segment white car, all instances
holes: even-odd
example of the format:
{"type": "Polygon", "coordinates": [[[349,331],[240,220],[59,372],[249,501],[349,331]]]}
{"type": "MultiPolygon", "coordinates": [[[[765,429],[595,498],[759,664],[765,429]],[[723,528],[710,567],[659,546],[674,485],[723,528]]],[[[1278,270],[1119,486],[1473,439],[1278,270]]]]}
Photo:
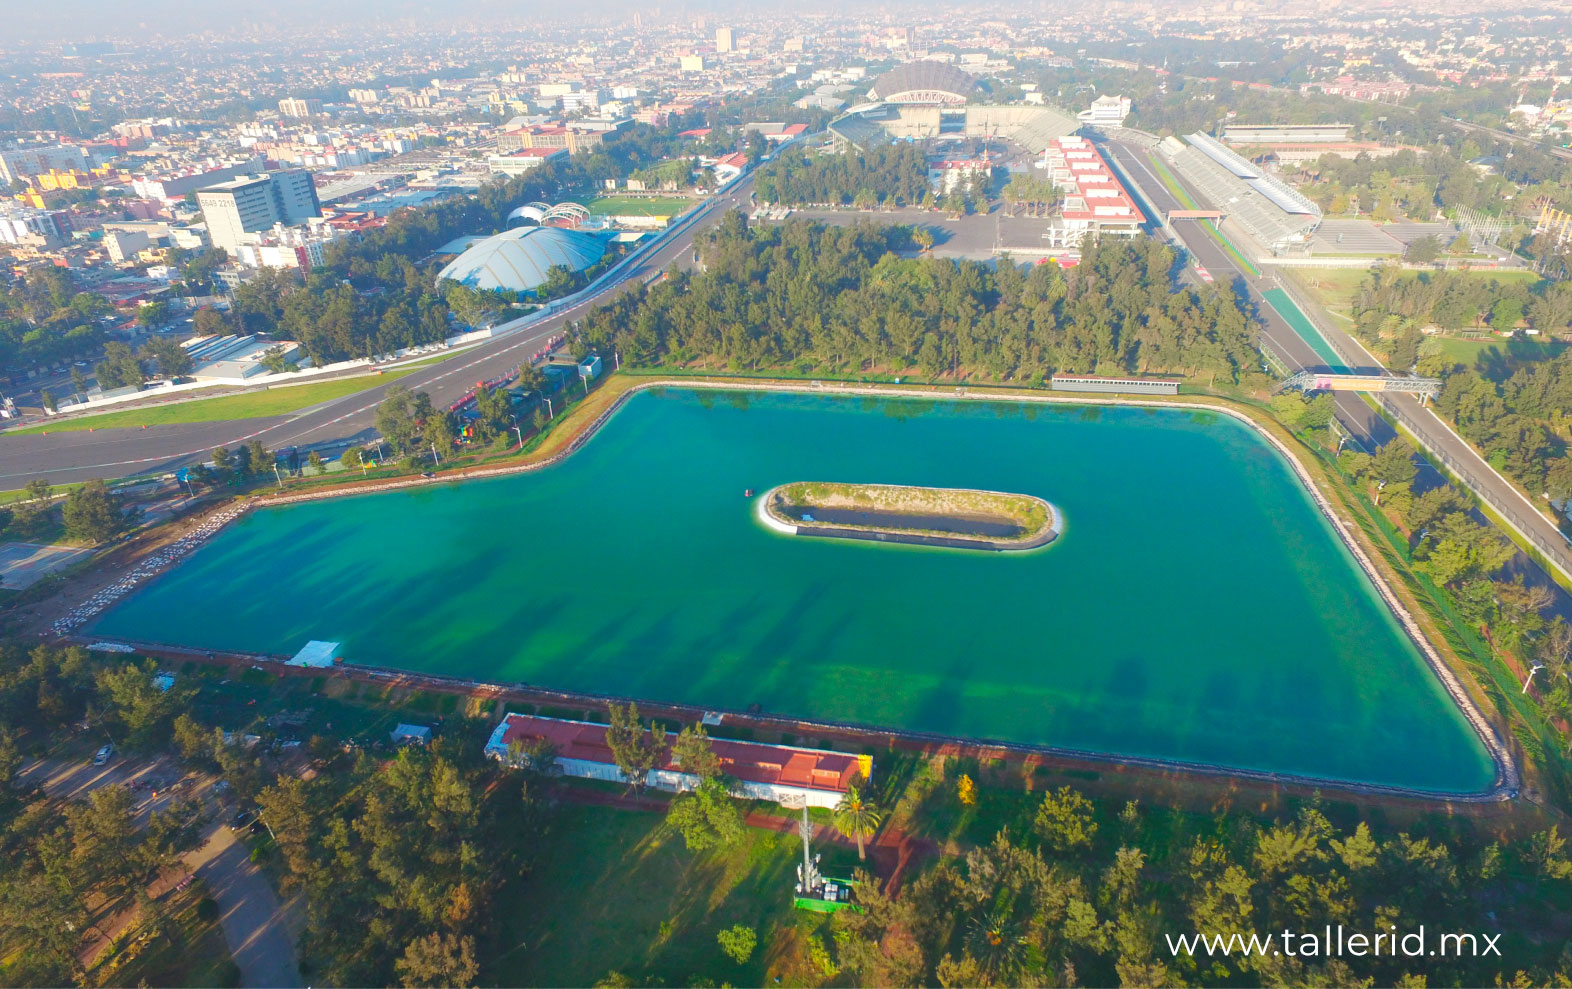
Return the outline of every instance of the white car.
{"type": "Polygon", "coordinates": [[[99,749],[96,753],[93,760],[93,765],[100,766],[108,762],[114,754],[115,750],[113,744],[106,744],[99,749]]]}

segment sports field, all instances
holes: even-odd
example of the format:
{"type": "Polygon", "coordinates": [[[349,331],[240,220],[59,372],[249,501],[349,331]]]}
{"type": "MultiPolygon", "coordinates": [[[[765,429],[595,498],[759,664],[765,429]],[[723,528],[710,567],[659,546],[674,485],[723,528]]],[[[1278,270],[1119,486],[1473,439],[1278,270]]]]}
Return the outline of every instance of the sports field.
{"type": "Polygon", "coordinates": [[[694,205],[695,200],[675,197],[656,197],[608,196],[595,198],[585,204],[593,215],[672,216],[682,213],[694,205]]]}

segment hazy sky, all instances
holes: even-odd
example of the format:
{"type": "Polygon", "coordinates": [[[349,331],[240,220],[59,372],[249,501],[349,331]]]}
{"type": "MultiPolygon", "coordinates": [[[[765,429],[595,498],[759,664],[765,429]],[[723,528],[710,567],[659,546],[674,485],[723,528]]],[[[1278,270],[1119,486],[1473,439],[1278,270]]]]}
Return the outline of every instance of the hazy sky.
{"type": "MultiPolygon", "coordinates": [[[[522,25],[532,18],[560,19],[571,15],[595,20],[612,15],[629,15],[636,7],[648,10],[651,4],[628,0],[576,0],[569,8],[553,0],[266,0],[259,4],[213,0],[76,0],[64,17],[60,7],[31,0],[0,0],[0,21],[18,37],[41,40],[109,40],[131,36],[199,34],[244,22],[264,25],[264,30],[278,29],[295,32],[414,20],[438,24],[459,22],[522,25]]],[[[682,0],[659,3],[664,11],[712,12],[732,6],[719,0],[682,0]]]]}

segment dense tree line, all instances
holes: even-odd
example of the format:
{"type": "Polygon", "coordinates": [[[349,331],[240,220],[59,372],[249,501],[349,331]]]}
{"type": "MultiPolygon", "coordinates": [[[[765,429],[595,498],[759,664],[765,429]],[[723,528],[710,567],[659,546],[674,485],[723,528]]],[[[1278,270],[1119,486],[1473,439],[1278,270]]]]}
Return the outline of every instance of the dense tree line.
{"type": "Polygon", "coordinates": [[[1354,296],[1355,332],[1365,340],[1387,346],[1393,368],[1441,376],[1445,383],[1436,405],[1493,465],[1535,493],[1549,493],[1556,501],[1572,497],[1572,462],[1566,455],[1572,428],[1566,413],[1572,406],[1572,352],[1546,360],[1542,347],[1502,345],[1469,368],[1448,358],[1439,340],[1427,339],[1421,329],[1432,324],[1448,331],[1485,324],[1498,331],[1511,331],[1524,321],[1548,339],[1551,334],[1564,335],[1572,323],[1572,282],[1504,283],[1459,273],[1438,273],[1409,277],[1378,268],[1354,296]]]}
{"type": "MultiPolygon", "coordinates": [[[[1572,973],[1572,959],[1545,921],[1568,908],[1572,867],[1565,840],[1554,826],[1508,844],[1473,835],[1467,825],[1431,817],[1413,827],[1385,828],[1362,819],[1336,825],[1317,799],[1286,815],[1263,820],[1235,811],[1190,815],[1128,803],[1095,802],[1063,785],[1011,815],[992,840],[940,861],[890,898],[867,876],[855,892],[864,912],[838,912],[832,930],[808,946],[824,973],[862,985],[1010,986],[1015,985],[1329,985],[1560,984],[1572,973]],[[1373,934],[1413,934],[1423,924],[1433,952],[1441,933],[1468,932],[1499,937],[1502,957],[1369,956],[1373,934]],[[1194,935],[1277,938],[1260,954],[1173,950],[1169,938],[1194,935]],[[1328,925],[1364,936],[1365,957],[1308,950],[1304,934],[1323,938],[1328,925]],[[1279,951],[1285,929],[1296,937],[1279,951]]],[[[962,786],[928,769],[918,784],[932,793],[927,806],[963,801],[962,786]]]]}
{"type": "Polygon", "coordinates": [[[131,932],[154,939],[168,935],[165,916],[143,893],[146,883],[199,842],[199,814],[193,802],[175,801],[140,827],[134,823],[136,798],[123,786],[100,787],[83,801],[62,804],[48,800],[17,778],[23,745],[43,737],[66,734],[82,724],[98,738],[151,749],[168,742],[176,713],[189,702],[190,692],[179,687],[163,692],[153,683],[154,667],[117,660],[105,663],[79,647],[38,646],[27,652],[15,643],[0,643],[0,876],[0,946],[6,954],[5,980],[14,985],[80,984],[84,975],[79,958],[84,939],[105,936],[99,925],[119,911],[136,906],[139,914],[131,932]]]}
{"type": "Polygon", "coordinates": [[[786,205],[822,204],[872,206],[877,205],[900,206],[932,203],[934,196],[928,180],[925,156],[917,145],[906,143],[885,143],[862,150],[828,153],[806,152],[800,149],[784,151],[775,159],[759,167],[755,177],[755,192],[761,202],[786,205]]]}
{"type": "Polygon", "coordinates": [[[16,372],[94,355],[103,344],[104,330],[99,320],[113,309],[101,295],[80,290],[68,270],[59,268],[43,268],[32,271],[0,297],[0,371],[16,372]]]}
{"type": "Polygon", "coordinates": [[[589,343],[639,364],[717,364],[739,370],[791,365],[847,372],[917,368],[929,376],[971,374],[1019,382],[1039,382],[1053,372],[1213,374],[1234,381],[1258,368],[1252,321],[1226,287],[1202,293],[1171,289],[1172,250],[1148,240],[1087,242],[1079,267],[1066,271],[1047,263],[1023,272],[1014,265],[900,256],[912,246],[909,228],[868,224],[834,228],[799,220],[751,230],[740,213],[727,215],[701,247],[702,273],[676,273],[642,293],[630,293],[587,315],[580,329],[589,343]]]}
{"type": "Polygon", "coordinates": [[[496,894],[526,870],[530,845],[542,813],[526,772],[499,774],[470,741],[449,745],[439,740],[430,752],[408,748],[388,763],[362,756],[308,782],[284,776],[259,794],[263,817],[279,841],[291,886],[304,890],[311,917],[302,941],[303,960],[313,979],[333,985],[473,985],[478,973],[477,940],[489,933],[496,894]]]}

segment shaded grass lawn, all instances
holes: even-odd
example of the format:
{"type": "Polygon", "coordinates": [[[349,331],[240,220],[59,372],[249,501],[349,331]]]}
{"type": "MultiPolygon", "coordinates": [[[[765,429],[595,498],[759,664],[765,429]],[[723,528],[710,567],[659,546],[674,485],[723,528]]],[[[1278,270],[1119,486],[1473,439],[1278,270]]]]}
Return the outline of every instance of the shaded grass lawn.
{"type": "Polygon", "coordinates": [[[1566,347],[1564,343],[1548,340],[1543,341],[1519,335],[1510,338],[1488,337],[1478,338],[1440,337],[1442,352],[1447,359],[1468,368],[1476,368],[1482,360],[1487,364],[1496,362],[1548,360],[1566,347]]]}
{"type": "MultiPolygon", "coordinates": [[[[691,985],[701,981],[745,986],[770,984],[771,974],[794,966],[801,938],[813,936],[826,922],[825,916],[794,910],[791,904],[801,845],[796,836],[749,828],[739,846],[689,853],[680,835],[668,832],[659,813],[565,804],[557,810],[550,834],[543,840],[533,872],[510,885],[493,914],[498,923],[484,970],[506,974],[505,981],[522,985],[590,985],[614,971],[634,979],[635,984],[691,985]],[[759,946],[747,962],[739,965],[720,951],[715,935],[736,923],[755,928],[759,946]]],[[[816,845],[827,874],[848,876],[855,863],[855,851],[816,845]]]]}
{"type": "Polygon", "coordinates": [[[23,429],[6,431],[10,435],[120,428],[247,419],[282,415],[361,392],[397,379],[411,372],[415,367],[406,366],[378,375],[366,375],[305,384],[277,386],[260,391],[69,418],[23,429]]]}

